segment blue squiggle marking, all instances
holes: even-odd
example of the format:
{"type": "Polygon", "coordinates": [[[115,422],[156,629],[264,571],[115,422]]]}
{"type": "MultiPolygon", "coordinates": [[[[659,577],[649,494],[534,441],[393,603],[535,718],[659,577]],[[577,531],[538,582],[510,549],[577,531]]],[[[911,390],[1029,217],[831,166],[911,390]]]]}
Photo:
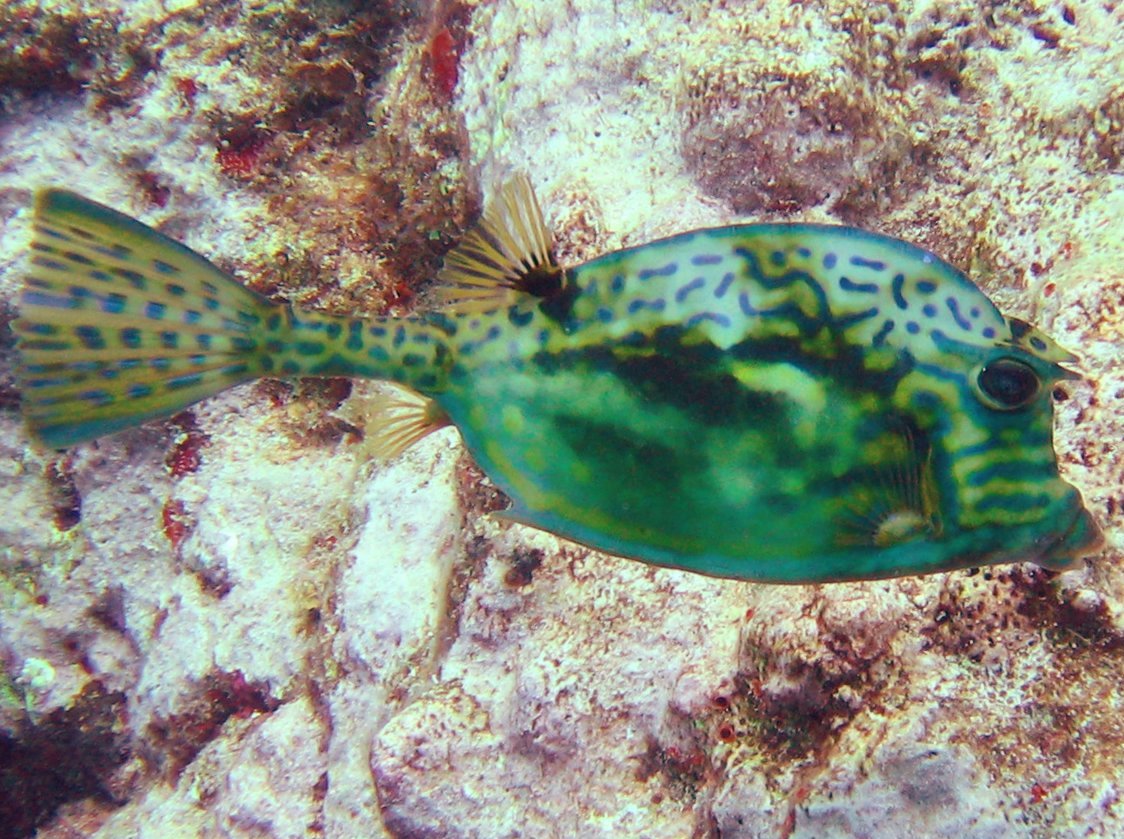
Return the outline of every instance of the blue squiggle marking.
{"type": "Polygon", "coordinates": [[[878,315],[879,310],[876,306],[859,312],[854,312],[836,319],[836,325],[841,329],[845,329],[855,324],[869,319],[878,315]]]}
{"type": "Polygon", "coordinates": [[[863,267],[878,271],[883,271],[886,267],[886,263],[879,260],[868,260],[861,256],[855,255],[849,259],[850,264],[857,267],[863,267]]]}
{"type": "Polygon", "coordinates": [[[839,285],[842,290],[847,291],[870,294],[878,293],[880,287],[875,283],[858,283],[845,276],[841,276],[839,280],[839,285]]]}
{"type": "Polygon", "coordinates": [[[702,288],[705,284],[705,278],[701,277],[697,277],[677,290],[675,297],[676,303],[683,303],[690,292],[702,288]]]}
{"type": "Polygon", "coordinates": [[[662,311],[666,305],[666,301],[662,298],[658,298],[650,301],[639,299],[629,302],[628,311],[631,314],[638,312],[646,308],[656,311],[662,311]]]}
{"type": "Polygon", "coordinates": [[[958,301],[953,297],[949,297],[946,301],[947,306],[958,326],[967,331],[971,331],[971,323],[968,319],[964,317],[959,308],[958,301]]]}
{"type": "Polygon", "coordinates": [[[686,327],[690,328],[701,322],[709,320],[723,327],[729,327],[731,322],[729,318],[723,314],[710,312],[700,312],[689,318],[686,323],[686,327]]]}
{"type": "Polygon", "coordinates": [[[891,286],[892,295],[896,305],[903,311],[907,309],[908,305],[902,293],[905,279],[904,274],[898,273],[893,278],[891,286]]]}
{"type": "Polygon", "coordinates": [[[876,334],[872,337],[872,345],[875,347],[880,347],[884,344],[887,337],[894,328],[895,324],[893,320],[886,319],[876,334]]]}
{"type": "Polygon", "coordinates": [[[673,262],[659,268],[640,270],[637,275],[640,280],[647,280],[653,277],[662,276],[670,276],[677,272],[678,268],[678,264],[673,262]]]}

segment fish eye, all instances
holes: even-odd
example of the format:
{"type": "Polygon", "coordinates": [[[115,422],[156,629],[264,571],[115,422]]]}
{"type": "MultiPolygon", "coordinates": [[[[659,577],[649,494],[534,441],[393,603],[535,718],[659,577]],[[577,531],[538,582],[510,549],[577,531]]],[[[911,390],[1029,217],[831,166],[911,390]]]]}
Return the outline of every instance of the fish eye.
{"type": "Polygon", "coordinates": [[[985,365],[980,371],[977,378],[977,384],[986,404],[1000,410],[1014,410],[1025,406],[1032,401],[1039,391],[1041,383],[1036,373],[1029,365],[1012,358],[1000,358],[985,365]]]}

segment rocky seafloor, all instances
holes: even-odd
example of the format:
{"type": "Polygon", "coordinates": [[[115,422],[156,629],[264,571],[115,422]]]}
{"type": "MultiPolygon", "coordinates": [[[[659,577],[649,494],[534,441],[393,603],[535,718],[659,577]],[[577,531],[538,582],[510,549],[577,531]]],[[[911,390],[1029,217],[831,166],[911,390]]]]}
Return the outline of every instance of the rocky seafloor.
{"type": "Polygon", "coordinates": [[[682,0],[439,3],[14,0],[0,6],[0,837],[200,837],[390,836],[1061,837],[1124,835],[1124,257],[1124,5],[1098,2],[689,2],[682,0]],[[747,220],[811,220],[856,224],[916,241],[969,272],[1005,312],[1037,323],[1080,356],[1087,378],[1059,396],[1055,437],[1063,476],[1081,489],[1108,542],[1082,569],[1056,574],[1023,564],[860,584],[778,587],[711,579],[606,556],[488,515],[504,504],[447,429],[386,464],[373,459],[367,423],[380,386],[352,381],[264,381],[225,393],[173,418],[56,454],[33,445],[19,417],[11,334],[34,189],[67,185],[158,226],[273,298],[340,313],[407,313],[421,302],[442,259],[504,177],[529,172],[568,263],[691,227],[747,220]]]}

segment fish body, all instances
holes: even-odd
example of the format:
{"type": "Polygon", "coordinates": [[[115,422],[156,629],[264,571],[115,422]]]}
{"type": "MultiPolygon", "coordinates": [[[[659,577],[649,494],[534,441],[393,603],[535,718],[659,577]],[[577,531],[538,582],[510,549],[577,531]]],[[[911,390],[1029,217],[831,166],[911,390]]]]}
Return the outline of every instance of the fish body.
{"type": "Polygon", "coordinates": [[[482,469],[513,501],[508,517],[611,553],[715,576],[790,583],[887,577],[1024,559],[1059,568],[1097,549],[1101,535],[1076,490],[1059,478],[1052,445],[1052,385],[1073,375],[1059,365],[1074,359],[1040,331],[1003,316],[967,277],[930,253],[893,238],[837,225],[754,224],[699,230],[615,252],[565,270],[555,265],[530,187],[519,182],[501,193],[500,205],[449,259],[444,276],[450,303],[443,311],[405,318],[345,319],[272,304],[249,293],[197,255],[132,220],[69,193],[49,192],[40,198],[33,270],[21,306],[22,383],[27,417],[48,445],[66,445],[172,411],[234,383],[259,376],[359,376],[393,381],[418,395],[415,409],[394,428],[405,443],[442,423],[453,423],[482,469]]]}

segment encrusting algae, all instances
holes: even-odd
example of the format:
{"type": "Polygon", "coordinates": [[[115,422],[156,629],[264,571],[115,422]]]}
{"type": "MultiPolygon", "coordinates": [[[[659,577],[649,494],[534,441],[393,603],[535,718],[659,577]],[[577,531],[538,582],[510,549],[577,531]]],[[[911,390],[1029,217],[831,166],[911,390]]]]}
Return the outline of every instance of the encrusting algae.
{"type": "Polygon", "coordinates": [[[1022,560],[1060,569],[1099,549],[1102,537],[1076,490],[1059,478],[1052,442],[1052,386],[1075,375],[1061,366],[1076,360],[1039,330],[1002,314],[966,276],[928,252],[896,239],[847,227],[810,224],[750,224],[691,231],[566,268],[558,265],[528,179],[519,177],[506,186],[480,224],[447,259],[437,311],[403,318],[350,319],[294,309],[254,295],[197,254],[126,216],[65,191],[45,190],[37,202],[31,271],[15,327],[20,339],[22,403],[31,427],[47,446],[64,447],[174,412],[240,382],[264,376],[357,376],[392,381],[406,392],[382,406],[380,447],[387,456],[451,422],[480,466],[513,501],[503,516],[621,556],[722,577],[792,583],[879,578],[1022,560]]]}

